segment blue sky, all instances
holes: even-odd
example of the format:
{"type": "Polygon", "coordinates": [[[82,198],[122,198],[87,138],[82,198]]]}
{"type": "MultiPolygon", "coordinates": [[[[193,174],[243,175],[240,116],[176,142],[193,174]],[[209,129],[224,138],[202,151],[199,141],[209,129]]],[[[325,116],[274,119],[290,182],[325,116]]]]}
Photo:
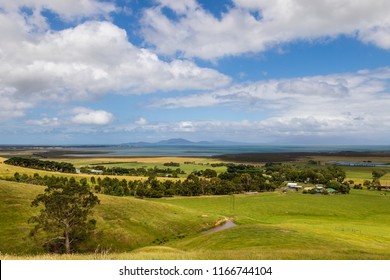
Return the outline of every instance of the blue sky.
{"type": "Polygon", "coordinates": [[[221,1],[193,0],[112,0],[108,1],[86,0],[24,0],[0,1],[0,140],[0,144],[115,144],[140,141],[154,141],[180,137],[195,141],[210,140],[224,140],[266,144],[387,144],[390,137],[390,2],[385,0],[367,1],[342,0],[338,1],[282,0],[225,0],[221,1]]]}

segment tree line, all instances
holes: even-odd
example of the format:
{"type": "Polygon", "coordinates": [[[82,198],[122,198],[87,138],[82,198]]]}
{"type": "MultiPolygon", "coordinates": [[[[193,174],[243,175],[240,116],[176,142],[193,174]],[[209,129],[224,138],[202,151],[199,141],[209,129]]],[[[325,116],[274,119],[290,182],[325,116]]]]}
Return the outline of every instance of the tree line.
{"type": "MultiPolygon", "coordinates": [[[[303,167],[302,168],[271,164],[262,169],[249,165],[241,165],[236,169],[231,169],[218,175],[214,170],[205,170],[201,172],[203,176],[199,176],[195,174],[188,175],[186,179],[174,181],[170,180],[161,181],[154,176],[149,176],[147,180],[129,180],[117,178],[103,177],[91,177],[90,180],[84,178],[79,181],[83,184],[87,184],[94,192],[104,194],[118,196],[129,196],[155,198],[174,196],[227,195],[228,194],[236,194],[246,192],[261,192],[272,191],[284,185],[286,181],[292,180],[299,181],[303,179],[308,180],[314,183],[324,183],[342,193],[347,193],[346,184],[342,184],[345,177],[345,172],[338,167],[330,166],[323,168],[316,169],[303,167]]],[[[65,177],[47,176],[41,176],[37,173],[30,175],[15,173],[13,177],[7,179],[19,182],[42,185],[49,185],[58,183],[62,184],[69,179],[65,177]]]]}
{"type": "MultiPolygon", "coordinates": [[[[91,177],[90,180],[83,178],[79,182],[84,185],[88,184],[91,189],[96,193],[118,196],[129,196],[155,198],[175,196],[223,195],[237,193],[241,193],[247,191],[274,191],[278,186],[273,182],[259,176],[252,176],[249,174],[238,174],[230,179],[222,179],[218,177],[208,178],[199,177],[191,173],[184,181],[180,180],[176,181],[170,180],[162,181],[151,175],[147,180],[130,180],[106,177],[102,178],[91,177]]],[[[5,179],[28,184],[45,185],[65,184],[70,180],[66,177],[50,176],[41,176],[37,173],[31,175],[15,173],[13,177],[5,178],[5,179]]]]}
{"type": "Polygon", "coordinates": [[[4,161],[5,164],[35,169],[50,171],[58,172],[71,173],[76,173],[76,168],[72,165],[74,164],[64,162],[48,161],[41,160],[33,158],[16,157],[12,157],[4,161]]]}
{"type": "MultiPolygon", "coordinates": [[[[152,168],[143,168],[145,167],[135,168],[113,167],[109,168],[102,165],[96,165],[93,169],[102,171],[102,175],[135,176],[146,176],[144,177],[155,176],[170,177],[177,178],[179,174],[185,174],[185,172],[179,168],[174,169],[168,168],[160,168],[156,167],[152,168]]],[[[93,173],[92,168],[88,167],[81,167],[80,170],[81,173],[89,174],[93,173]]]]}
{"type": "Polygon", "coordinates": [[[346,174],[344,170],[337,166],[333,165],[328,165],[325,167],[298,166],[276,163],[269,163],[265,165],[265,170],[266,174],[271,176],[276,179],[280,181],[303,182],[318,184],[322,184],[326,185],[331,181],[336,181],[341,183],[346,179],[346,174]]]}

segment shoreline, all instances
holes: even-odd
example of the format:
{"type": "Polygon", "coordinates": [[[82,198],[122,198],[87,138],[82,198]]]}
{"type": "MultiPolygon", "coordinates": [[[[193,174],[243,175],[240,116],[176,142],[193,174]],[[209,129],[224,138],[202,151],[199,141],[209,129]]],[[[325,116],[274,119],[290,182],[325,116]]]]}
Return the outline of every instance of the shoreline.
{"type": "Polygon", "coordinates": [[[168,151],[163,155],[159,154],[155,155],[151,154],[119,155],[111,151],[106,151],[98,150],[100,146],[95,146],[97,150],[87,150],[79,145],[80,150],[69,150],[60,148],[58,149],[53,148],[49,149],[40,149],[30,146],[30,150],[27,146],[20,147],[16,146],[0,146],[0,157],[6,157],[22,156],[35,157],[45,159],[108,159],[137,159],[170,158],[185,159],[189,158],[200,159],[218,160],[228,162],[256,163],[277,162],[290,162],[322,158],[328,159],[335,158],[339,158],[354,159],[363,161],[368,160],[378,161],[383,160],[390,162],[390,151],[331,151],[327,152],[321,151],[307,151],[309,152],[293,151],[263,152],[224,153],[213,155],[194,155],[186,153],[179,154],[173,154],[168,151]]]}

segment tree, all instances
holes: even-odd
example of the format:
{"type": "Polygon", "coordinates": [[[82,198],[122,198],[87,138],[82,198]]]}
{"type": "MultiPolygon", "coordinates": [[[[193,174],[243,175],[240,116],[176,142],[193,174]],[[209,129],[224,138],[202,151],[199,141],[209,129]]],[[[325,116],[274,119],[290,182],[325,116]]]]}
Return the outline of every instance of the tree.
{"type": "Polygon", "coordinates": [[[371,181],[367,180],[366,179],[363,183],[363,187],[364,186],[368,189],[370,189],[371,185],[371,181]]]}
{"type": "Polygon", "coordinates": [[[385,175],[388,172],[385,170],[373,170],[372,173],[372,178],[374,179],[378,179],[385,175]]]}
{"type": "Polygon", "coordinates": [[[207,169],[203,171],[203,176],[207,178],[210,178],[217,177],[217,172],[215,170],[211,169],[207,169]]]}
{"type": "Polygon", "coordinates": [[[43,209],[41,209],[39,215],[31,217],[29,221],[37,224],[31,232],[32,237],[41,230],[46,232],[47,239],[43,246],[51,252],[62,253],[64,252],[68,254],[75,250],[80,243],[88,238],[91,232],[95,227],[96,221],[92,219],[88,220],[88,216],[92,213],[92,208],[100,202],[97,196],[92,193],[87,185],[78,183],[73,177],[69,181],[62,184],[53,184],[48,186],[45,190],[43,194],[39,194],[32,202],[31,206],[36,207],[43,204],[43,209]]]}
{"type": "Polygon", "coordinates": [[[251,186],[252,178],[250,174],[246,173],[245,173],[240,176],[241,181],[244,191],[248,191],[247,192],[251,190],[251,186]]]}
{"type": "Polygon", "coordinates": [[[381,185],[380,180],[376,178],[377,179],[373,179],[371,185],[373,187],[378,190],[381,190],[381,185]]]}
{"type": "Polygon", "coordinates": [[[189,196],[197,196],[202,194],[201,182],[200,181],[199,177],[191,173],[183,183],[182,186],[182,195],[189,196]]]}

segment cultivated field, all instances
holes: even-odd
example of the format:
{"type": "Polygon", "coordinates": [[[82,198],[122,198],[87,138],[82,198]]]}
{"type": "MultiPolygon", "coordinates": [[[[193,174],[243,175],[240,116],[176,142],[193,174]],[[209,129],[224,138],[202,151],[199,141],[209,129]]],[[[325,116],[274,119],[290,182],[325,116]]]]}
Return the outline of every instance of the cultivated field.
{"type": "Polygon", "coordinates": [[[102,158],[97,158],[65,159],[50,159],[56,161],[60,161],[72,163],[75,167],[79,168],[83,166],[92,166],[103,165],[110,168],[114,167],[131,168],[145,168],[147,169],[156,167],[161,169],[165,168],[169,168],[174,169],[179,168],[187,174],[179,174],[179,177],[185,178],[192,172],[206,169],[206,168],[215,170],[218,174],[219,173],[226,171],[226,167],[213,167],[209,164],[215,163],[219,163],[222,161],[215,159],[204,158],[182,157],[147,157],[139,158],[141,157],[123,158],[102,158]],[[181,164],[179,167],[165,166],[164,167],[164,163],[169,163],[172,162],[181,164]]]}

